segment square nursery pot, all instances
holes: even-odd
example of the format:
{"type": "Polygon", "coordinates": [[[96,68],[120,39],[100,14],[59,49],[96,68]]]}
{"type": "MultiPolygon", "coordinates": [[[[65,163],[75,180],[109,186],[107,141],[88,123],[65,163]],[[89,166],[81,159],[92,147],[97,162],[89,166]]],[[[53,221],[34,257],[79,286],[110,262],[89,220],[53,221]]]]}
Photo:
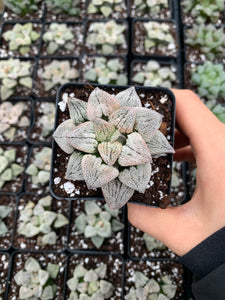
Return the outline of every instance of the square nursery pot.
{"type": "MultiPolygon", "coordinates": [[[[7,7],[5,5],[2,17],[3,20],[12,21],[27,21],[31,19],[31,14],[29,13],[25,13],[27,14],[23,15],[22,16],[15,13],[7,7]]],[[[44,12],[44,4],[42,0],[37,6],[38,6],[38,9],[33,12],[32,15],[32,20],[40,20],[43,18],[44,12]]]]}
{"type": "MultiPolygon", "coordinates": [[[[57,97],[57,107],[55,128],[69,118],[69,111],[65,101],[73,97],[87,101],[91,92],[96,93],[101,93],[113,98],[118,108],[122,105],[112,96],[129,88],[129,99],[139,99],[136,115],[139,111],[154,114],[158,117],[160,115],[147,109],[150,108],[160,113],[161,123],[158,135],[162,136],[168,148],[167,154],[163,155],[153,155],[151,166],[147,167],[137,167],[136,172],[141,176],[138,182],[143,182],[147,190],[139,188],[142,192],[133,192],[130,188],[126,189],[123,184],[121,189],[121,182],[125,182],[127,186],[133,187],[136,183],[129,178],[129,185],[121,174],[119,179],[114,180],[118,176],[118,172],[114,167],[110,168],[113,179],[113,187],[111,181],[103,175],[102,179],[98,178],[96,183],[93,179],[90,189],[90,181],[88,190],[86,182],[80,179],[72,181],[64,177],[71,178],[67,166],[70,155],[64,152],[57,144],[65,134],[64,129],[54,133],[54,138],[58,141],[53,143],[53,150],[50,183],[51,194],[56,198],[62,198],[75,199],[79,198],[86,199],[102,198],[102,192],[99,188],[95,188],[104,177],[104,183],[101,182],[101,186],[105,185],[103,192],[105,197],[109,198],[108,205],[112,208],[121,208],[129,199],[129,195],[131,202],[148,205],[155,205],[165,209],[169,204],[170,181],[172,170],[172,147],[174,138],[175,100],[174,96],[170,90],[163,88],[140,87],[118,86],[109,86],[74,84],[65,84],[59,89],[57,97]],[[109,185],[105,184],[105,179],[110,181],[109,185]],[[114,204],[111,203],[111,198],[116,199],[114,204]],[[112,95],[104,93],[107,92],[112,95]],[[147,171],[140,171],[141,169],[147,171]]],[[[74,166],[78,163],[78,169],[81,170],[79,159],[75,157],[72,161],[72,173],[75,172],[74,166]]],[[[136,163],[137,152],[135,152],[132,159],[133,165],[143,164],[143,160],[136,163]]],[[[118,160],[120,172],[124,171],[124,167],[120,169],[121,165],[125,166],[126,164],[121,157],[118,160]]],[[[117,152],[116,159],[110,165],[116,165],[118,157],[125,152],[123,150],[117,152]]],[[[138,148],[142,145],[147,149],[140,136],[140,140],[134,142],[138,148]]],[[[121,144],[130,143],[124,140],[128,137],[123,136],[119,133],[121,144]]],[[[83,170],[89,167],[88,175],[92,170],[89,164],[85,162],[83,170]]],[[[96,159],[94,155],[89,155],[84,158],[91,159],[96,159]]],[[[69,152],[75,155],[73,147],[70,146],[69,152]]],[[[134,131],[132,137],[141,135],[134,131]]],[[[150,150],[158,154],[162,149],[158,150],[150,150]]],[[[74,130],[74,122],[70,120],[72,127],[74,130]]],[[[140,153],[147,151],[149,154],[148,150],[141,150],[140,153]]],[[[134,107],[130,108],[126,109],[133,111],[134,107]]],[[[78,144],[80,144],[80,135],[78,138],[78,144]]],[[[130,166],[130,156],[128,155],[128,158],[130,166]]],[[[94,107],[90,103],[89,108],[94,107]]],[[[94,140],[95,145],[99,143],[94,140]]],[[[80,102],[85,106],[85,102],[80,102]]],[[[132,130],[137,130],[134,126],[132,130]]],[[[114,136],[111,141],[115,141],[114,136]]],[[[126,158],[127,154],[123,154],[126,158]]],[[[148,162],[152,159],[147,159],[148,162]]],[[[105,121],[99,120],[104,123],[105,121]]]]}
{"type": "Polygon", "coordinates": [[[10,264],[10,258],[8,253],[0,252],[0,270],[1,274],[0,279],[0,299],[6,299],[7,288],[8,276],[10,264]]]}

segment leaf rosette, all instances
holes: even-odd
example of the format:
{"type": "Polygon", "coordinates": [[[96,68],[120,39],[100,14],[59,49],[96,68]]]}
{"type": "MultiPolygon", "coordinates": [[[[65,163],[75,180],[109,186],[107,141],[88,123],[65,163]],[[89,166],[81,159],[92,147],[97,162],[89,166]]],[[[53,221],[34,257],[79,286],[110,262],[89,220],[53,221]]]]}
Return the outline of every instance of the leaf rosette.
{"type": "Polygon", "coordinates": [[[65,178],[74,181],[85,180],[88,188],[91,189],[101,188],[103,194],[106,202],[111,209],[118,209],[125,205],[132,196],[135,191],[144,193],[149,183],[152,170],[152,156],[175,152],[166,138],[159,129],[162,123],[163,116],[154,110],[142,107],[141,101],[134,87],[130,87],[114,96],[106,92],[99,88],[95,88],[90,95],[87,102],[81,100],[76,98],[67,97],[70,119],[65,121],[59,125],[53,135],[56,142],[63,151],[71,155],[69,159],[65,178]]]}

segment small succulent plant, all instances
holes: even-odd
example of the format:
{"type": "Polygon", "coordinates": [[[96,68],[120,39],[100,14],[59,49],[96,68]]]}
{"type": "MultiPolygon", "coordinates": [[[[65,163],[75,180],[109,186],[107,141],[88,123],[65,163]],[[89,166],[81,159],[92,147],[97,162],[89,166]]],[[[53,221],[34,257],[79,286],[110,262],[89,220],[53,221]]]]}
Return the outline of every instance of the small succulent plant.
{"type": "Polygon", "coordinates": [[[90,4],[88,5],[87,12],[90,14],[101,14],[106,18],[110,16],[114,12],[122,12],[122,8],[123,0],[91,0],[90,4]]]}
{"type": "Polygon", "coordinates": [[[75,268],[73,273],[73,277],[67,280],[67,285],[71,292],[68,300],[78,299],[76,300],[87,300],[91,299],[93,300],[97,300],[112,299],[109,297],[112,297],[114,292],[114,288],[113,284],[105,279],[107,272],[107,264],[101,264],[95,269],[86,269],[82,264],[78,264],[75,268]]]}
{"type": "Polygon", "coordinates": [[[43,40],[47,46],[47,54],[52,54],[56,53],[59,49],[62,49],[71,51],[74,49],[75,45],[73,41],[74,36],[70,27],[65,24],[53,23],[51,23],[49,27],[48,31],[43,34],[43,40]]]}
{"type": "Polygon", "coordinates": [[[51,211],[51,207],[52,199],[49,195],[41,198],[35,206],[35,202],[29,201],[28,203],[20,212],[19,218],[18,233],[28,238],[32,237],[37,236],[37,244],[42,246],[47,245],[55,245],[58,237],[54,229],[60,228],[68,224],[68,219],[62,214],[51,211]]]}
{"type": "Polygon", "coordinates": [[[143,235],[143,239],[145,243],[147,249],[150,253],[153,250],[157,249],[158,250],[162,250],[166,249],[166,246],[158,240],[149,235],[145,233],[143,235]]]}
{"type": "Polygon", "coordinates": [[[50,135],[53,131],[54,130],[55,112],[55,104],[47,102],[45,102],[41,104],[41,110],[43,114],[41,118],[39,119],[39,123],[41,127],[41,135],[42,137],[46,137],[50,135]]]}
{"type": "Polygon", "coordinates": [[[37,152],[34,156],[34,160],[27,168],[25,172],[27,174],[31,176],[31,178],[32,184],[36,185],[40,184],[42,185],[46,185],[49,181],[50,173],[51,157],[52,149],[48,147],[44,147],[41,151],[37,152]]]}
{"type": "Polygon", "coordinates": [[[50,90],[55,87],[59,86],[66,83],[70,81],[74,81],[79,77],[79,73],[77,69],[70,66],[70,62],[69,61],[65,61],[53,60],[52,62],[47,65],[44,66],[44,69],[40,69],[38,73],[38,74],[42,81],[44,85],[44,88],[46,92],[50,90]]]}
{"type": "Polygon", "coordinates": [[[4,151],[4,149],[2,148],[0,148],[0,190],[4,185],[5,183],[10,181],[21,174],[24,170],[24,168],[18,164],[16,162],[16,149],[14,148],[9,149],[4,151]]]}
{"type": "Polygon", "coordinates": [[[190,13],[191,15],[194,19],[196,23],[202,24],[208,22],[213,23],[217,23],[219,16],[220,18],[220,13],[224,13],[224,0],[204,0],[200,2],[197,0],[185,0],[181,2],[183,9],[184,13],[190,13]]]}
{"type": "Polygon", "coordinates": [[[100,248],[102,245],[105,239],[111,237],[113,233],[121,230],[124,228],[124,224],[119,221],[118,217],[119,211],[117,210],[110,210],[106,203],[102,209],[98,204],[93,201],[85,201],[85,213],[82,213],[76,218],[75,223],[77,230],[79,234],[83,234],[87,238],[91,238],[92,243],[94,244],[96,248],[100,248]]]}
{"type": "Polygon", "coordinates": [[[0,205],[0,236],[2,236],[8,232],[8,229],[4,221],[5,217],[6,219],[7,217],[12,211],[13,210],[12,207],[4,205],[0,205]]]}
{"type": "Polygon", "coordinates": [[[144,1],[138,0],[134,0],[134,7],[138,14],[140,11],[142,16],[146,14],[149,16],[150,15],[156,17],[154,16],[158,16],[162,9],[167,8],[168,8],[168,0],[155,0],[151,1],[145,0],[144,1]]]}
{"type": "Polygon", "coordinates": [[[14,51],[19,51],[20,54],[24,56],[30,52],[33,41],[34,43],[40,36],[40,34],[34,30],[33,29],[33,24],[31,23],[21,24],[17,23],[17,24],[13,26],[12,30],[7,31],[2,35],[5,40],[5,41],[9,42],[9,50],[14,51]]]}
{"type": "Polygon", "coordinates": [[[27,105],[23,102],[19,102],[13,105],[10,101],[4,101],[0,106],[0,137],[3,136],[3,139],[13,140],[15,136],[17,129],[27,128],[29,126],[30,122],[28,118],[24,113],[26,110],[27,105]]]}
{"type": "Polygon", "coordinates": [[[124,73],[125,66],[124,65],[119,59],[120,58],[115,58],[107,60],[105,57],[96,57],[94,62],[94,66],[86,71],[85,73],[84,71],[84,79],[89,81],[93,83],[97,83],[106,85],[109,84],[126,85],[127,83],[127,77],[124,73]]]}
{"type": "Polygon", "coordinates": [[[208,59],[212,61],[217,59],[221,59],[225,58],[224,50],[225,44],[225,36],[224,29],[223,27],[219,28],[217,28],[211,24],[207,25],[203,24],[199,25],[193,25],[193,27],[189,29],[187,29],[185,43],[190,46],[201,54],[204,54],[208,59]]]}
{"type": "Polygon", "coordinates": [[[4,0],[4,5],[8,8],[13,12],[18,15],[23,16],[27,14],[31,14],[36,11],[38,10],[38,4],[42,1],[40,0],[4,0]]]}
{"type": "Polygon", "coordinates": [[[199,96],[204,98],[207,100],[213,100],[217,99],[221,97],[225,97],[225,73],[223,64],[214,64],[211,62],[207,61],[202,65],[197,65],[196,67],[192,68],[191,75],[191,79],[193,83],[197,86],[197,92],[199,96]]]}
{"type": "Polygon", "coordinates": [[[95,88],[90,94],[87,102],[74,98],[67,97],[70,116],[70,118],[59,125],[53,135],[55,140],[63,151],[70,155],[65,178],[69,180],[85,180],[88,188],[91,189],[101,188],[105,199],[110,209],[117,209],[123,206],[132,196],[135,190],[141,193],[144,193],[148,185],[151,175],[151,168],[152,156],[168,153],[173,153],[174,151],[166,138],[159,129],[161,125],[163,116],[154,110],[142,107],[140,99],[134,87],[130,87],[114,96],[106,92],[99,88],[95,88]]]}
{"type": "Polygon", "coordinates": [[[146,86],[161,86],[165,87],[170,88],[176,83],[176,75],[174,71],[169,67],[160,67],[160,65],[157,61],[151,60],[149,61],[148,61],[144,68],[144,70],[138,72],[133,76],[132,81],[139,84],[146,86]]]}
{"type": "Polygon", "coordinates": [[[22,269],[14,275],[14,279],[17,285],[20,286],[19,291],[19,295],[18,299],[39,299],[44,300],[49,299],[55,299],[55,295],[57,290],[57,286],[54,282],[54,279],[56,279],[60,268],[58,264],[48,263],[46,269],[42,269],[38,261],[34,257],[29,257],[25,262],[23,270],[22,269]]]}
{"type": "Polygon", "coordinates": [[[225,124],[225,106],[219,103],[215,103],[215,101],[213,100],[211,101],[207,101],[207,103],[206,103],[209,108],[213,113],[221,122],[225,124]]]}
{"type": "Polygon", "coordinates": [[[113,53],[118,46],[122,45],[126,48],[126,42],[125,35],[126,25],[118,23],[117,23],[113,20],[109,21],[105,23],[101,22],[92,22],[89,27],[86,39],[86,46],[90,46],[96,48],[97,53],[103,54],[105,55],[109,55],[113,54],[113,53]]]}
{"type": "Polygon", "coordinates": [[[177,287],[175,284],[173,284],[169,276],[167,275],[163,276],[160,280],[157,281],[153,278],[150,279],[141,272],[137,271],[136,271],[134,275],[134,279],[135,287],[136,288],[132,287],[129,292],[124,298],[126,300],[138,300],[142,299],[157,300],[168,300],[173,299],[176,293],[177,287]]]}
{"type": "Polygon", "coordinates": [[[146,32],[144,44],[145,50],[147,51],[152,48],[157,48],[161,46],[166,45],[173,47],[174,47],[175,41],[173,36],[170,31],[171,31],[171,29],[170,25],[166,23],[162,23],[153,21],[149,21],[144,23],[145,32],[146,32]]]}
{"type": "Polygon", "coordinates": [[[55,14],[66,14],[72,16],[79,16],[80,12],[80,7],[79,9],[80,1],[76,0],[44,0],[44,1],[49,9],[51,11],[55,14]]]}
{"type": "Polygon", "coordinates": [[[31,63],[28,61],[21,61],[18,59],[9,58],[11,59],[5,60],[1,60],[0,63],[0,69],[1,91],[1,97],[3,101],[10,97],[18,86],[22,86],[26,87],[29,89],[33,88],[32,87],[31,68],[31,63]]]}

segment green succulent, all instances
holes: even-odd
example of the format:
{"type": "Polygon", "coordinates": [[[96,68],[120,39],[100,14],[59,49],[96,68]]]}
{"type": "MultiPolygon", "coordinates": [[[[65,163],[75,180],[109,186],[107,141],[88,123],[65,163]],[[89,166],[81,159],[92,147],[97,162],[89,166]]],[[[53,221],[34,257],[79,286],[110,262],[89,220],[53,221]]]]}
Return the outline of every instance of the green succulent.
{"type": "Polygon", "coordinates": [[[224,0],[202,0],[201,2],[197,0],[185,0],[181,2],[183,9],[184,13],[190,13],[191,15],[195,20],[195,22],[200,24],[208,22],[212,23],[216,23],[217,22],[220,15],[220,13],[224,13],[224,0]]]}
{"type": "Polygon", "coordinates": [[[114,291],[114,287],[112,283],[106,280],[105,278],[107,271],[107,264],[101,264],[95,269],[86,269],[82,264],[78,264],[75,268],[73,273],[73,277],[67,280],[67,285],[71,292],[68,300],[72,300],[76,299],[79,300],[88,300],[90,299],[95,300],[99,300],[110,299],[113,295],[114,291]]]}
{"type": "Polygon", "coordinates": [[[24,171],[24,167],[23,167],[16,163],[16,149],[14,148],[9,149],[4,151],[4,149],[2,148],[0,148],[0,189],[3,187],[6,182],[9,182],[14,179],[18,176],[24,171]]]}
{"type": "Polygon", "coordinates": [[[33,24],[31,23],[27,23],[23,25],[18,23],[17,24],[13,26],[12,30],[9,30],[2,34],[5,41],[9,42],[9,50],[14,51],[19,51],[21,55],[25,55],[29,53],[31,49],[32,43],[36,41],[40,36],[41,35],[34,30],[33,29],[33,24]]]}
{"type": "Polygon", "coordinates": [[[79,16],[80,12],[80,7],[79,9],[80,3],[80,1],[78,0],[44,0],[44,1],[49,9],[49,10],[55,14],[67,14],[71,16],[79,16]]]}
{"type": "Polygon", "coordinates": [[[114,232],[120,231],[124,228],[124,224],[119,221],[118,217],[119,211],[115,210],[111,211],[106,203],[102,209],[98,204],[93,201],[85,201],[85,213],[80,214],[75,220],[76,228],[79,234],[83,234],[87,238],[91,238],[92,243],[94,244],[96,248],[100,248],[104,242],[105,238],[110,238],[114,232]]]}
{"type": "Polygon", "coordinates": [[[68,224],[68,219],[62,214],[51,211],[51,207],[52,199],[50,196],[40,198],[36,206],[34,202],[30,201],[28,203],[20,212],[19,218],[18,233],[28,238],[32,237],[37,236],[37,245],[55,245],[58,238],[55,231],[56,228],[60,228],[68,224]]]}
{"type": "Polygon", "coordinates": [[[125,34],[126,26],[126,25],[121,24],[117,23],[113,20],[109,21],[105,23],[101,22],[92,22],[89,27],[87,34],[86,41],[86,46],[96,47],[97,53],[103,54],[106,55],[114,54],[113,53],[117,47],[121,45],[126,46],[125,34]]]}
{"type": "Polygon", "coordinates": [[[41,3],[41,0],[3,0],[4,5],[8,8],[13,12],[18,15],[23,16],[27,14],[31,14],[38,10],[38,4],[41,3]]]}
{"type": "Polygon", "coordinates": [[[25,172],[27,174],[31,176],[31,178],[32,184],[37,185],[39,184],[44,185],[48,183],[49,181],[50,173],[51,157],[52,149],[48,147],[43,147],[42,150],[41,150],[34,155],[34,161],[27,168],[25,172]]]}
{"type": "Polygon", "coordinates": [[[175,284],[173,284],[169,276],[167,275],[164,276],[157,281],[153,278],[150,279],[145,275],[142,272],[136,271],[134,275],[134,279],[135,287],[136,288],[132,287],[129,292],[124,298],[126,300],[137,300],[141,299],[156,300],[168,300],[173,299],[176,293],[177,287],[175,284]]]}
{"type": "Polygon", "coordinates": [[[8,231],[8,229],[5,223],[4,224],[4,219],[7,218],[7,217],[12,211],[13,210],[12,207],[4,205],[0,205],[0,237],[7,233],[8,231]]]}
{"type": "Polygon", "coordinates": [[[126,85],[127,83],[127,76],[123,73],[125,68],[124,64],[117,58],[110,59],[108,60],[104,57],[96,57],[94,61],[94,65],[84,73],[84,79],[94,83],[105,84],[109,84],[126,85]]]}
{"type": "Polygon", "coordinates": [[[185,43],[190,46],[194,49],[198,50],[200,54],[204,54],[208,59],[212,61],[216,59],[223,59],[225,56],[224,52],[225,42],[225,36],[224,29],[223,27],[219,28],[217,28],[211,24],[207,25],[203,24],[199,25],[195,25],[194,24],[192,28],[186,30],[186,36],[185,43]]]}
{"type": "Polygon", "coordinates": [[[215,101],[211,100],[213,101],[207,101],[207,103],[206,104],[213,113],[221,122],[225,124],[225,106],[219,103],[215,103],[215,101]]]}
{"type": "Polygon", "coordinates": [[[147,249],[150,253],[153,250],[157,249],[158,250],[162,250],[166,249],[166,246],[158,240],[149,235],[145,233],[143,235],[143,239],[145,243],[147,249]]]}
{"type": "Polygon", "coordinates": [[[90,14],[96,14],[100,13],[101,14],[105,17],[107,18],[108,17],[114,12],[122,12],[122,8],[123,0],[92,0],[88,6],[87,11],[90,14]]]}
{"type": "Polygon", "coordinates": [[[221,97],[225,97],[225,73],[223,64],[214,64],[208,61],[201,65],[198,65],[191,70],[191,79],[193,83],[197,86],[197,92],[199,96],[204,98],[207,100],[215,100],[221,97]]]}
{"type": "Polygon", "coordinates": [[[76,68],[70,67],[70,62],[65,60],[60,61],[58,60],[53,60],[52,62],[47,65],[44,66],[44,69],[40,69],[38,73],[38,74],[42,81],[43,82],[45,91],[48,91],[55,87],[62,85],[70,81],[75,81],[79,76],[79,72],[76,68]]]}
{"type": "Polygon", "coordinates": [[[41,136],[45,138],[46,137],[50,135],[53,131],[54,127],[55,115],[55,104],[47,102],[43,102],[40,109],[43,114],[39,120],[39,122],[41,129],[41,136]]]}
{"type": "Polygon", "coordinates": [[[0,63],[0,70],[1,92],[1,97],[3,101],[9,98],[13,94],[15,90],[18,86],[22,86],[26,87],[30,89],[32,88],[31,67],[31,63],[28,61],[22,61],[18,59],[15,59],[11,58],[7,60],[1,60],[0,63]]]}
{"type": "Polygon", "coordinates": [[[47,53],[50,54],[56,53],[59,49],[62,49],[72,51],[75,46],[73,41],[72,43],[74,36],[70,27],[65,24],[51,23],[49,27],[48,31],[43,34],[43,40],[47,46],[47,53]]]}
{"type": "Polygon", "coordinates": [[[159,47],[165,45],[175,44],[175,41],[173,36],[171,33],[171,28],[170,24],[166,23],[162,23],[154,21],[150,21],[148,22],[144,22],[145,33],[145,39],[144,44],[146,52],[147,51],[152,48],[159,47]]]}
{"type": "Polygon", "coordinates": [[[139,14],[138,13],[140,12],[142,16],[146,14],[149,16],[150,15],[155,17],[156,16],[160,13],[162,9],[167,8],[168,8],[168,0],[155,0],[151,1],[147,0],[141,1],[143,0],[134,0],[135,13],[139,14]]]}
{"type": "Polygon", "coordinates": [[[55,299],[56,292],[57,290],[57,286],[54,282],[58,275],[59,271],[59,265],[57,264],[48,263],[46,269],[42,269],[38,261],[34,257],[30,257],[25,261],[24,268],[15,274],[14,279],[17,285],[20,286],[19,291],[18,299],[31,299],[36,300],[41,299],[39,300],[55,299]]]}
{"type": "Polygon", "coordinates": [[[159,63],[157,61],[151,60],[150,59],[145,66],[143,71],[140,71],[135,74],[132,79],[133,82],[146,86],[161,86],[165,87],[170,88],[176,83],[176,75],[174,71],[172,71],[170,67],[161,67],[159,63]]]}

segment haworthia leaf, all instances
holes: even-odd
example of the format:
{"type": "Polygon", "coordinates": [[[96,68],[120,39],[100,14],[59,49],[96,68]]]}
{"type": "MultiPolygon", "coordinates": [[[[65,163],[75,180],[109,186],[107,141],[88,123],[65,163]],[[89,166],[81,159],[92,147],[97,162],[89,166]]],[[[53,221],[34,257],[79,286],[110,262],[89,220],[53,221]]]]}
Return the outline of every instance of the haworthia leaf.
{"type": "Polygon", "coordinates": [[[75,127],[73,131],[67,134],[67,140],[75,149],[88,153],[95,153],[97,148],[98,143],[95,138],[96,138],[94,128],[94,126],[92,122],[88,121],[88,122],[83,123],[75,127]]]}
{"type": "Polygon", "coordinates": [[[101,187],[114,179],[118,176],[119,172],[117,169],[111,166],[108,166],[102,163],[102,159],[98,158],[93,155],[85,155],[82,160],[82,169],[85,181],[87,185],[90,189],[101,187]]]}
{"type": "Polygon", "coordinates": [[[101,211],[101,209],[97,203],[93,200],[87,200],[84,205],[85,207],[85,211],[87,215],[92,215],[99,214],[101,211]]]}
{"type": "Polygon", "coordinates": [[[161,131],[157,130],[155,134],[149,143],[148,141],[147,144],[147,145],[152,155],[157,155],[165,153],[174,153],[174,150],[172,146],[171,146],[166,138],[161,131]]]}
{"type": "Polygon", "coordinates": [[[160,287],[158,283],[155,279],[151,278],[148,283],[149,288],[149,292],[152,293],[158,293],[160,291],[160,287]]]}
{"type": "Polygon", "coordinates": [[[104,141],[109,140],[111,136],[115,130],[115,129],[114,125],[102,119],[98,118],[94,119],[96,120],[93,120],[94,127],[96,138],[96,140],[100,142],[104,141]]]}
{"type": "Polygon", "coordinates": [[[70,157],[68,163],[67,167],[66,174],[65,178],[68,180],[74,180],[72,181],[80,180],[84,180],[83,174],[82,172],[81,163],[83,156],[82,154],[76,151],[74,151],[70,157]]]}
{"type": "Polygon", "coordinates": [[[85,101],[75,98],[69,98],[68,102],[68,106],[70,115],[70,118],[75,122],[73,123],[77,125],[87,120],[87,104],[85,101]]]}
{"type": "Polygon", "coordinates": [[[119,93],[115,96],[118,101],[119,101],[121,106],[137,107],[141,107],[142,105],[139,97],[134,87],[131,87],[119,93]]]}
{"type": "Polygon", "coordinates": [[[118,162],[121,166],[126,166],[139,165],[147,163],[147,162],[151,162],[152,158],[151,159],[151,154],[144,140],[140,134],[135,132],[128,135],[126,145],[123,146],[122,149],[121,153],[119,157],[118,162]]]}
{"type": "Polygon", "coordinates": [[[162,286],[162,289],[163,291],[169,299],[173,299],[176,293],[177,288],[176,285],[170,284],[166,284],[162,286]]]}
{"type": "Polygon", "coordinates": [[[153,110],[142,107],[140,108],[134,108],[136,116],[135,123],[135,127],[140,134],[141,134],[145,141],[146,142],[150,142],[156,131],[161,125],[163,116],[155,111],[153,110]]]}
{"type": "Polygon", "coordinates": [[[119,231],[123,229],[124,229],[124,224],[118,220],[117,219],[113,219],[112,222],[112,231],[115,232],[119,231]]]}
{"type": "Polygon", "coordinates": [[[60,124],[57,128],[53,135],[53,137],[61,149],[68,154],[71,154],[74,150],[74,149],[71,144],[68,143],[66,136],[75,129],[75,126],[73,120],[69,119],[60,124]]]}
{"type": "Polygon", "coordinates": [[[107,271],[107,264],[101,264],[100,266],[95,269],[95,271],[102,280],[105,276],[107,271]]]}
{"type": "Polygon", "coordinates": [[[136,271],[135,274],[135,287],[137,288],[144,287],[145,285],[148,281],[149,280],[147,276],[145,276],[142,272],[136,271]]]}
{"type": "Polygon", "coordinates": [[[101,156],[101,157],[106,164],[111,166],[112,165],[115,163],[119,156],[122,150],[122,144],[118,142],[111,143],[109,142],[103,142],[98,145],[98,150],[101,156]]]}
{"type": "Polygon", "coordinates": [[[150,162],[145,164],[136,166],[132,166],[121,171],[118,177],[121,182],[125,185],[141,193],[144,193],[146,189],[150,179],[151,175],[151,166],[150,162]]]}
{"type": "Polygon", "coordinates": [[[102,187],[102,191],[106,202],[110,208],[111,209],[118,209],[125,205],[132,196],[134,192],[134,190],[124,185],[118,180],[113,180],[106,185],[102,187]]]}
{"type": "Polygon", "coordinates": [[[104,241],[104,237],[99,236],[95,235],[97,236],[91,237],[92,244],[93,243],[98,250],[102,245],[104,241]]]}
{"type": "Polygon", "coordinates": [[[117,127],[122,133],[131,133],[133,130],[134,125],[135,121],[135,113],[133,109],[129,107],[123,107],[117,110],[109,116],[110,123],[111,123],[117,127]]]}
{"type": "Polygon", "coordinates": [[[84,279],[85,282],[89,282],[98,280],[98,276],[97,273],[93,270],[91,269],[85,274],[84,279]]]}

